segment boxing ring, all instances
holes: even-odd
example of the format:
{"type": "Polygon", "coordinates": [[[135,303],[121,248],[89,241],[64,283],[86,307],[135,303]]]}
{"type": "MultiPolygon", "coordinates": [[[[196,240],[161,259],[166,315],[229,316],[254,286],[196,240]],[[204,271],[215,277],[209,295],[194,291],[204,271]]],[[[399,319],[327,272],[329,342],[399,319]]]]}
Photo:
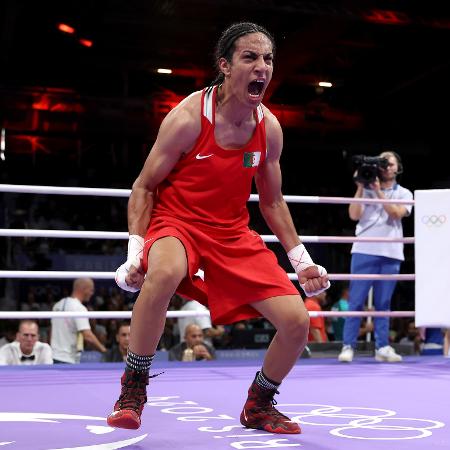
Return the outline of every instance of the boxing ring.
{"type": "MultiPolygon", "coordinates": [[[[450,359],[439,356],[406,356],[402,362],[393,364],[375,362],[374,358],[360,358],[349,364],[341,364],[334,358],[301,359],[283,383],[277,398],[277,408],[301,424],[303,435],[279,435],[243,428],[239,422],[239,415],[250,383],[262,362],[262,354],[250,359],[232,359],[224,358],[206,362],[168,362],[163,353],[158,353],[152,366],[152,373],[165,372],[160,377],[150,380],[147,405],[142,416],[142,427],[138,430],[122,430],[108,427],[105,419],[120,392],[119,379],[123,371],[123,363],[84,363],[76,365],[34,366],[0,366],[0,447],[13,450],[67,450],[72,449],[107,450],[123,448],[134,449],[235,449],[302,448],[310,450],[361,449],[387,450],[450,449],[450,414],[448,408],[447,392],[450,385],[450,359]]],[[[7,237],[32,237],[113,239],[128,239],[128,233],[50,230],[2,229],[0,235],[7,237]]],[[[130,190],[0,185],[0,192],[33,193],[66,195],[129,196],[130,190]]],[[[114,280],[113,272],[35,271],[0,270],[0,277],[10,279],[70,279],[86,276],[95,279],[114,280]]],[[[92,311],[85,313],[0,311],[0,319],[35,319],[56,317],[129,318],[132,312],[114,311],[92,311]]],[[[344,312],[325,311],[310,314],[335,317],[356,316],[415,317],[415,311],[378,312],[374,311],[344,312]]],[[[389,275],[358,275],[329,273],[330,280],[379,279],[415,280],[415,274],[389,275]]],[[[347,203],[359,201],[352,198],[285,196],[287,202],[310,203],[347,203]]],[[[303,243],[351,243],[359,238],[330,236],[302,236],[303,243]]],[[[168,311],[167,317],[198,315],[194,312],[168,311]]],[[[402,202],[398,201],[360,199],[364,203],[402,202]]],[[[262,236],[266,242],[278,242],[274,236],[262,236]]],[[[415,238],[403,238],[402,243],[413,244],[415,238]]],[[[386,241],[386,238],[371,238],[371,241],[386,241]]],[[[296,280],[296,274],[289,274],[289,279],[296,280]]]]}
{"type": "Polygon", "coordinates": [[[153,370],[166,372],[149,383],[147,405],[144,409],[141,429],[132,431],[109,428],[104,421],[119,393],[119,380],[124,366],[116,363],[82,364],[75,366],[11,366],[1,370],[0,381],[1,410],[0,415],[0,446],[5,449],[38,450],[75,449],[104,450],[123,448],[134,449],[179,449],[188,450],[211,449],[220,450],[262,448],[299,448],[311,450],[363,450],[399,450],[448,449],[450,445],[448,402],[448,387],[450,383],[450,360],[429,356],[423,362],[417,357],[406,358],[404,362],[390,365],[361,360],[346,366],[334,360],[304,360],[294,368],[281,387],[277,408],[302,424],[303,435],[276,435],[256,430],[246,430],[239,424],[239,415],[250,383],[262,361],[218,361],[187,363],[154,361],[153,370]]]}

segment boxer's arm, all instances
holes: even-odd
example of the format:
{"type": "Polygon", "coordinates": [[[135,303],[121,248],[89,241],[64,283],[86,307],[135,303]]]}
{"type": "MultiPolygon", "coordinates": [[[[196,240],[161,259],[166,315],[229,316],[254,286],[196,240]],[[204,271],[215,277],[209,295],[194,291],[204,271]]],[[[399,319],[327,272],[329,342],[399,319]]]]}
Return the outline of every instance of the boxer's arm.
{"type": "Polygon", "coordinates": [[[279,162],[282,150],[283,140],[281,127],[277,119],[266,109],[266,121],[267,153],[265,161],[258,169],[255,180],[259,195],[259,204],[262,215],[270,228],[280,241],[286,251],[291,262],[299,278],[300,285],[308,295],[314,295],[328,288],[329,284],[327,273],[323,267],[315,265],[299,238],[288,207],[283,197],[281,189],[282,183],[282,176],[279,162]]]}
{"type": "Polygon", "coordinates": [[[282,176],[279,162],[281,154],[283,142],[283,138],[281,128],[276,118],[265,108],[265,116],[267,143],[267,153],[265,161],[260,165],[255,176],[255,180],[259,196],[259,207],[262,214],[269,227],[278,238],[286,251],[287,252],[301,243],[297,233],[288,207],[283,197],[281,189],[282,183],[282,176]]]}
{"type": "Polygon", "coordinates": [[[183,154],[188,152],[193,146],[201,130],[200,114],[192,103],[195,99],[200,104],[198,97],[193,97],[174,108],[165,118],[160,127],[157,138],[151,150],[139,175],[133,184],[132,190],[128,204],[128,226],[130,235],[144,236],[149,223],[153,204],[153,193],[160,182],[165,179],[183,154]]]}
{"type": "Polygon", "coordinates": [[[130,292],[135,292],[141,288],[144,280],[144,275],[141,270],[142,252],[144,245],[144,239],[150,220],[153,204],[153,194],[157,187],[169,174],[182,155],[192,148],[201,130],[200,103],[201,93],[195,93],[183,101],[166,116],[161,125],[155,142],[149,154],[139,175],[133,184],[132,191],[128,203],[128,227],[130,235],[128,249],[127,261],[117,269],[115,280],[119,287],[130,292]]]}

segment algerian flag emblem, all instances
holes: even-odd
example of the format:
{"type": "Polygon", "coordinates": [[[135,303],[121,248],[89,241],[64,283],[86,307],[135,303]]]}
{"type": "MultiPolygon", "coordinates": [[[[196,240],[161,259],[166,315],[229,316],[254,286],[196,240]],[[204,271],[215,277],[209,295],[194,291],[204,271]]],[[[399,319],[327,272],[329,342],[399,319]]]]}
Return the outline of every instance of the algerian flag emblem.
{"type": "Polygon", "coordinates": [[[259,152],[248,152],[244,153],[243,164],[244,167],[255,167],[259,165],[261,154],[261,152],[257,151],[259,152]]]}

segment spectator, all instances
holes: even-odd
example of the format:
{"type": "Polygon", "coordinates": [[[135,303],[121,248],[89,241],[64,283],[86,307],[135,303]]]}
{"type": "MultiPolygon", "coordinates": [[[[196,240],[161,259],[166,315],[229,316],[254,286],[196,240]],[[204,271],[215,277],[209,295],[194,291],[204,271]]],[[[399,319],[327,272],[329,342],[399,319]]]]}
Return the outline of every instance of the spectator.
{"type": "MultiPolygon", "coordinates": [[[[106,352],[106,348],[98,339],[91,330],[89,320],[90,319],[78,317],[79,318],[53,318],[51,321],[52,325],[51,336],[51,345],[55,363],[68,363],[72,364],[79,363],[81,354],[84,348],[84,340],[92,344],[95,349],[103,353],[106,352]]],[[[58,312],[66,311],[75,312],[86,312],[88,311],[84,304],[88,302],[94,293],[94,283],[92,279],[88,278],[79,278],[74,281],[71,297],[66,297],[57,302],[53,307],[53,311],[58,312]]]]}
{"type": "Polygon", "coordinates": [[[193,311],[206,313],[207,311],[208,315],[192,317],[186,317],[178,319],[179,334],[181,343],[185,340],[185,328],[191,323],[195,323],[202,329],[204,336],[204,341],[213,347],[213,339],[217,339],[223,336],[225,330],[223,326],[213,326],[210,317],[208,308],[207,308],[196,300],[186,300],[180,310],[183,311],[193,311]]]}
{"type": "Polygon", "coordinates": [[[18,328],[13,327],[12,323],[9,320],[6,324],[5,328],[3,329],[1,334],[2,336],[0,339],[0,348],[7,344],[8,344],[14,341],[16,336],[16,329],[18,328]]]}
{"type": "Polygon", "coordinates": [[[26,302],[21,304],[21,310],[24,311],[40,311],[41,309],[39,304],[36,299],[34,292],[30,291],[29,291],[27,295],[27,299],[26,302]]]}
{"type": "Polygon", "coordinates": [[[414,349],[414,354],[420,354],[421,348],[422,339],[420,331],[415,325],[414,321],[410,321],[408,324],[406,336],[400,338],[398,343],[405,345],[411,345],[414,349]]]}
{"type": "Polygon", "coordinates": [[[39,328],[37,322],[30,320],[24,320],[20,322],[18,331],[14,342],[7,344],[0,348],[0,365],[25,365],[48,364],[53,364],[52,353],[51,347],[47,344],[39,341],[39,328]]]}
{"type": "MultiPolygon", "coordinates": [[[[308,337],[308,342],[327,342],[328,340],[326,330],[324,317],[310,317],[310,325],[308,337]]],[[[326,301],[326,292],[322,292],[316,295],[306,298],[304,302],[306,309],[311,312],[322,312],[322,305],[324,305],[326,301]]]]}
{"type": "MultiPolygon", "coordinates": [[[[343,331],[345,322],[345,318],[341,317],[334,317],[331,322],[335,341],[343,341],[343,331]]],[[[345,312],[349,310],[348,299],[348,287],[344,287],[341,292],[340,299],[335,303],[333,305],[331,309],[333,311],[345,312]]]]}
{"type": "Polygon", "coordinates": [[[129,343],[130,331],[130,326],[129,322],[123,322],[119,324],[119,326],[116,335],[116,343],[104,354],[103,361],[108,362],[122,362],[126,361],[127,351],[129,343]]]}
{"type": "Polygon", "coordinates": [[[204,342],[204,336],[200,327],[196,324],[189,324],[185,329],[185,341],[178,344],[170,349],[169,354],[169,361],[177,360],[179,361],[204,360],[210,360],[215,359],[215,352],[213,348],[204,342]]]}
{"type": "MultiPolygon", "coordinates": [[[[352,220],[358,221],[356,228],[356,237],[378,237],[403,238],[402,219],[411,213],[412,205],[396,204],[392,203],[374,204],[352,203],[349,207],[349,215],[352,220]]],[[[380,163],[373,179],[363,181],[359,172],[354,177],[357,187],[354,198],[412,200],[413,196],[411,192],[397,183],[397,175],[403,172],[400,156],[396,153],[389,150],[380,154],[380,163]]],[[[351,274],[399,274],[401,264],[404,259],[403,243],[397,242],[382,243],[357,241],[352,245],[351,274]]],[[[389,311],[393,292],[397,281],[387,280],[352,280],[350,284],[349,299],[349,310],[354,311],[362,310],[370,289],[373,285],[375,309],[379,311],[389,311]]],[[[374,319],[375,333],[375,360],[383,362],[398,362],[402,359],[389,344],[389,317],[380,317],[374,319]]],[[[342,362],[349,362],[353,360],[355,346],[360,326],[360,319],[355,317],[345,319],[343,338],[343,347],[338,359],[342,362]]]]}

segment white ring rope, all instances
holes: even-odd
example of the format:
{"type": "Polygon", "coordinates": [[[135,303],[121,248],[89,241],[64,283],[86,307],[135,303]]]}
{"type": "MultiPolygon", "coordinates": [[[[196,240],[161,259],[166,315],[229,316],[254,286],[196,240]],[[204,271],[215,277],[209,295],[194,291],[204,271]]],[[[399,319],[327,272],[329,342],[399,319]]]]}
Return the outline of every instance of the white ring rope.
{"type": "MultiPolygon", "coordinates": [[[[0,192],[42,194],[103,196],[112,197],[129,197],[131,190],[127,189],[92,188],[22,185],[0,184],[0,192]]],[[[0,229],[0,236],[9,237],[83,238],[98,239],[128,239],[128,232],[85,231],[12,229],[0,229]]],[[[17,271],[1,270],[0,278],[43,279],[70,279],[84,277],[89,277],[95,279],[114,279],[116,273],[112,272],[51,271],[17,271]]],[[[73,312],[0,312],[0,318],[40,318],[63,317],[116,318],[131,318],[131,312],[113,311],[106,312],[100,311],[83,313],[73,312]]],[[[287,195],[283,197],[289,203],[317,203],[338,204],[361,203],[368,204],[372,203],[381,204],[414,204],[414,200],[371,199],[338,197],[298,196],[287,195]]],[[[306,243],[342,243],[365,242],[401,242],[409,244],[414,243],[414,237],[402,238],[368,237],[312,236],[301,236],[302,241],[306,243]]],[[[390,312],[378,311],[355,311],[343,312],[323,311],[321,312],[310,312],[310,317],[368,317],[414,317],[415,312],[403,311],[390,312]]],[[[330,280],[415,280],[415,274],[401,274],[397,275],[383,274],[329,274],[330,280]]],[[[210,314],[187,311],[167,311],[167,317],[177,317],[200,316],[210,314]]],[[[260,235],[265,242],[279,242],[278,238],[273,235],[260,235]]],[[[248,201],[259,201],[259,195],[251,194],[248,201]]],[[[297,275],[293,273],[288,273],[289,280],[297,280],[297,275]]]]}
{"type": "MultiPolygon", "coordinates": [[[[52,230],[32,229],[0,229],[0,236],[7,237],[33,237],[56,238],[108,239],[121,239],[125,240],[129,238],[129,232],[123,232],[89,231],[52,230]]],[[[372,237],[360,237],[348,236],[344,237],[336,236],[306,236],[302,235],[298,237],[305,243],[342,243],[365,242],[376,242],[380,243],[393,242],[400,242],[410,244],[414,244],[414,237],[402,238],[372,237]]],[[[265,242],[279,242],[279,239],[273,235],[260,235],[265,242]]]]}
{"type": "MultiPolygon", "coordinates": [[[[296,203],[341,204],[359,203],[366,204],[397,204],[414,205],[415,201],[413,200],[379,199],[360,198],[348,197],[332,197],[310,196],[304,196],[284,195],[283,197],[287,203],[296,203]]],[[[259,195],[255,194],[251,194],[248,201],[259,201],[259,195]]]]}
{"type": "Polygon", "coordinates": [[[0,229],[0,236],[7,237],[32,237],[55,238],[70,238],[93,239],[117,239],[128,240],[129,236],[129,232],[117,232],[95,231],[81,231],[77,230],[73,231],[69,230],[54,230],[32,229],[0,229]]]}
{"type": "Polygon", "coordinates": [[[128,189],[93,188],[77,187],[42,186],[36,185],[22,185],[0,184],[0,192],[11,193],[49,194],[62,195],[75,195],[96,196],[119,197],[129,197],[132,190],[128,189]]]}
{"type": "MultiPolygon", "coordinates": [[[[131,190],[127,189],[94,188],[72,187],[45,186],[29,185],[22,185],[0,184],[0,192],[17,193],[51,194],[64,195],[79,195],[98,196],[121,197],[129,197],[131,190]]],[[[378,204],[401,204],[412,205],[416,202],[414,200],[386,199],[374,199],[338,197],[303,196],[285,195],[284,198],[288,203],[314,203],[337,204],[362,203],[367,204],[373,203],[378,204]]],[[[256,194],[251,194],[248,201],[259,201],[259,196],[256,194]]]]}
{"type": "MultiPolygon", "coordinates": [[[[44,311],[0,311],[0,319],[40,319],[63,318],[80,318],[103,319],[130,319],[133,311],[92,311],[82,312],[64,311],[60,312],[44,311]]],[[[309,317],[415,317],[415,311],[348,311],[344,312],[336,311],[309,311],[309,317]]],[[[176,318],[202,316],[209,316],[209,311],[202,312],[192,311],[167,311],[166,318],[176,318]]]]}
{"type": "Polygon", "coordinates": [[[110,280],[115,279],[115,272],[99,272],[77,271],[24,271],[0,270],[0,278],[9,278],[36,279],[61,279],[82,278],[103,279],[110,280]]]}
{"type": "MultiPolygon", "coordinates": [[[[126,189],[92,188],[22,185],[0,184],[0,192],[11,193],[47,194],[66,195],[80,195],[114,197],[129,197],[132,190],[126,189]]],[[[83,231],[24,229],[0,229],[0,236],[9,237],[81,238],[100,239],[128,239],[128,232],[83,231]]],[[[79,312],[21,311],[0,311],[0,319],[27,319],[76,318],[80,317],[104,319],[131,319],[132,311],[95,311],[79,312]]],[[[0,278],[41,279],[69,279],[87,277],[95,279],[115,279],[115,272],[54,271],[20,271],[0,270],[0,278]]],[[[356,203],[371,204],[398,204],[413,205],[415,200],[376,199],[285,195],[285,201],[291,203],[310,203],[343,204],[356,203]]],[[[306,243],[342,243],[365,242],[402,242],[406,244],[414,244],[414,237],[402,238],[368,237],[312,236],[301,236],[302,241],[306,243]]],[[[415,311],[313,311],[308,313],[312,317],[415,317],[415,311]]],[[[401,274],[397,275],[383,274],[329,274],[330,280],[415,280],[415,274],[401,274]]],[[[173,318],[203,316],[208,316],[210,312],[184,311],[167,311],[166,318],[173,318]]],[[[260,235],[265,242],[279,242],[278,238],[273,235],[260,235]]],[[[248,201],[259,201],[259,195],[251,194],[248,201]]],[[[298,276],[294,273],[288,273],[289,279],[296,281],[298,276]]]]}
{"type": "MultiPolygon", "coordinates": [[[[130,319],[133,311],[88,311],[84,312],[76,311],[61,311],[57,312],[49,311],[0,311],[0,319],[39,319],[62,318],[79,318],[102,319],[130,319]]],[[[167,311],[166,318],[178,318],[204,316],[210,316],[209,311],[167,311]]]]}
{"type": "MultiPolygon", "coordinates": [[[[31,271],[9,270],[0,270],[0,278],[42,279],[61,279],[84,278],[86,277],[94,279],[115,279],[115,272],[101,272],[79,271],[31,271]]],[[[400,274],[396,275],[392,274],[328,274],[329,280],[386,280],[411,281],[415,280],[415,274],[400,274]]],[[[297,274],[293,273],[288,273],[289,279],[296,281],[298,280],[297,274]]]]}

